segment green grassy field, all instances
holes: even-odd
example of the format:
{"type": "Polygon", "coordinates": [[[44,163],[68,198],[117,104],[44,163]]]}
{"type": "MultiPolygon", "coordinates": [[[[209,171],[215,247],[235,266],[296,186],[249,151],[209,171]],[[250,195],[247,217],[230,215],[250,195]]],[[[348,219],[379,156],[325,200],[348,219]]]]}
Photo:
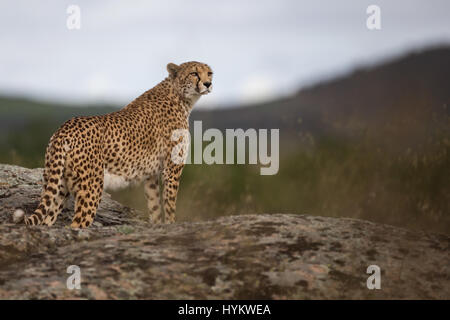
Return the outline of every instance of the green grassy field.
{"type": "MultiPolygon", "coordinates": [[[[380,150],[375,150],[363,143],[356,145],[330,139],[322,139],[311,151],[300,150],[284,153],[280,161],[280,169],[278,175],[268,176],[260,176],[258,165],[187,165],[183,172],[178,201],[178,216],[180,220],[203,220],[225,215],[259,213],[294,213],[341,217],[358,218],[415,229],[448,233],[450,229],[449,208],[449,180],[450,174],[448,158],[449,147],[448,140],[445,147],[426,154],[408,153],[390,156],[380,150]]],[[[122,202],[145,211],[145,203],[142,187],[138,186],[128,190],[114,193],[114,197],[122,202]]]]}

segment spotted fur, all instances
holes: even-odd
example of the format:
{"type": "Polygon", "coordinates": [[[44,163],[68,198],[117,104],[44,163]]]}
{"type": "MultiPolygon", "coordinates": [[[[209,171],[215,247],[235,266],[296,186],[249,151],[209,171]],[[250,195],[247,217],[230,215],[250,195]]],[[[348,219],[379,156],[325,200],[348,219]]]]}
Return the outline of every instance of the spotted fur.
{"type": "Polygon", "coordinates": [[[211,91],[212,71],[208,65],[197,62],[189,62],[178,65],[169,62],[167,66],[169,76],[153,88],[145,92],[121,110],[106,115],[74,118],[64,123],[51,138],[46,151],[44,173],[43,177],[44,183],[41,199],[37,208],[31,216],[25,218],[26,225],[53,225],[62,209],[69,195],[73,195],[75,202],[75,212],[71,227],[76,228],[84,228],[92,224],[100,201],[105,181],[120,187],[136,182],[144,181],[144,188],[149,210],[150,220],[155,223],[173,223],[175,219],[176,200],[180,179],[184,165],[171,160],[172,149],[178,142],[171,139],[173,130],[188,129],[188,119],[193,106],[200,96],[211,91]],[[160,184],[162,188],[162,207],[160,196],[160,184]]]}

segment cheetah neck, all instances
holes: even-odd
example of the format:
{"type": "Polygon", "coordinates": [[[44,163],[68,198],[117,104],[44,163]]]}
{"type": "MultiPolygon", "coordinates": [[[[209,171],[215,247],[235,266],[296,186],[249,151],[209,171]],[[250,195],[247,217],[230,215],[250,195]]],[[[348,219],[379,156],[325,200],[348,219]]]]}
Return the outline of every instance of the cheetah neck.
{"type": "Polygon", "coordinates": [[[201,95],[194,95],[196,96],[192,96],[189,100],[188,98],[184,99],[184,101],[186,105],[186,107],[190,110],[188,111],[192,110],[192,109],[197,101],[199,100],[200,96],[201,95]]]}
{"type": "Polygon", "coordinates": [[[141,106],[144,101],[158,101],[157,97],[169,97],[172,103],[172,108],[176,108],[184,114],[188,119],[195,103],[200,99],[200,95],[191,96],[190,98],[185,97],[181,94],[176,89],[172,81],[168,77],[154,87],[144,93],[129,104],[123,109],[129,109],[141,106]]]}
{"type": "Polygon", "coordinates": [[[176,88],[170,78],[166,78],[162,83],[167,82],[170,92],[171,93],[177,97],[181,106],[186,113],[187,116],[189,116],[195,104],[199,99],[201,95],[195,95],[188,97],[182,95],[176,88]]]}

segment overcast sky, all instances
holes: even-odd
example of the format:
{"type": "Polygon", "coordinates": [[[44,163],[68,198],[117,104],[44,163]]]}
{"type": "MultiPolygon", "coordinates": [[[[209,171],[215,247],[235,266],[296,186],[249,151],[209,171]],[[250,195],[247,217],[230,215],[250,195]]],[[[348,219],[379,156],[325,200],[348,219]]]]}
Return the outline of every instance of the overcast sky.
{"type": "Polygon", "coordinates": [[[450,0],[422,0],[286,1],[245,0],[209,1],[188,1],[70,0],[39,1],[1,0],[0,5],[0,94],[23,95],[42,99],[69,102],[109,102],[125,104],[166,77],[166,63],[171,62],[178,63],[195,60],[208,63],[214,70],[213,93],[201,99],[201,106],[209,107],[252,102],[292,93],[302,86],[351,70],[358,66],[379,61],[383,58],[439,43],[450,44],[450,0]],[[371,3],[381,7],[381,30],[369,31],[366,26],[367,8],[371,3]],[[81,10],[81,30],[69,30],[66,25],[68,5],[78,5],[81,10]]]}

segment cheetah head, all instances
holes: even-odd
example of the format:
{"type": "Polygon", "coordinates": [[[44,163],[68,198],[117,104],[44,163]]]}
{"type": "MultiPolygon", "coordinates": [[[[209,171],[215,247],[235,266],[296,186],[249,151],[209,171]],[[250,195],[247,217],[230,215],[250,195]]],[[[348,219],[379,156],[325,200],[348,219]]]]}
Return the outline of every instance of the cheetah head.
{"type": "Polygon", "coordinates": [[[206,64],[193,61],[195,62],[188,62],[177,65],[171,62],[166,66],[169,73],[169,77],[173,82],[176,89],[185,99],[192,100],[196,100],[202,95],[210,93],[212,89],[212,76],[213,74],[211,68],[206,64]]]}

